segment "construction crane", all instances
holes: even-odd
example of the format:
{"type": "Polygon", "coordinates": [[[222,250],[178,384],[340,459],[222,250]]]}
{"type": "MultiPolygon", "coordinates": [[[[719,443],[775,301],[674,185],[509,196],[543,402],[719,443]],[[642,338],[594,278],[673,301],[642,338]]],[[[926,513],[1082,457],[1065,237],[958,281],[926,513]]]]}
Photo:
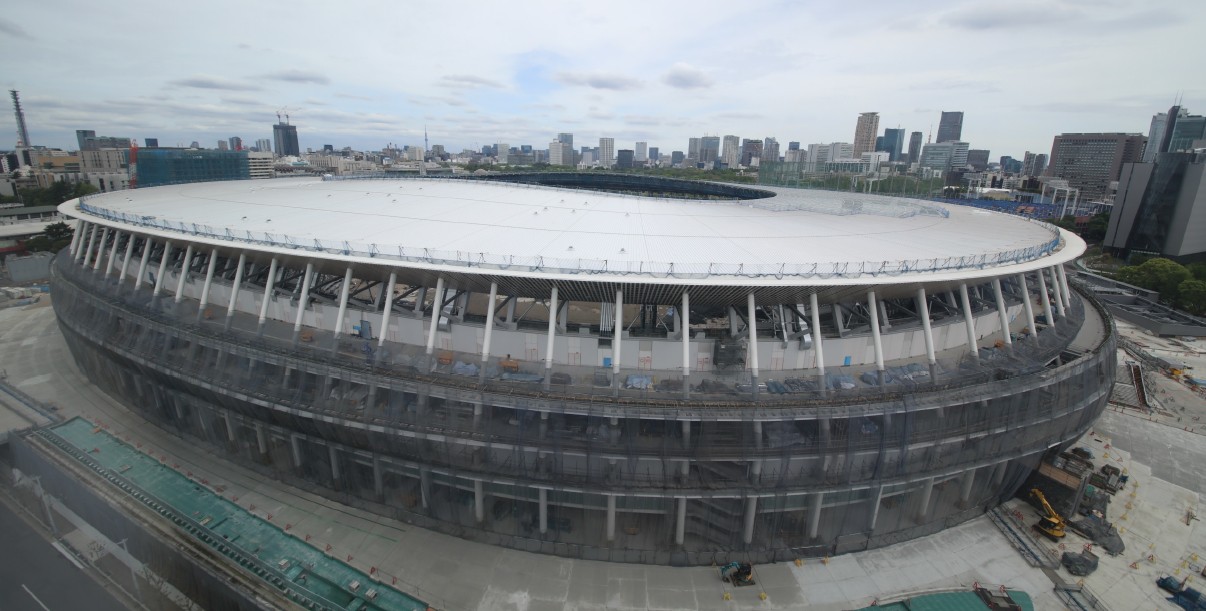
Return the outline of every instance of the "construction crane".
{"type": "Polygon", "coordinates": [[[1052,507],[1047,500],[1041,490],[1037,488],[1032,488],[1030,492],[1031,496],[1038,500],[1046,514],[1033,527],[1048,537],[1057,541],[1065,537],[1066,522],[1052,507]]]}

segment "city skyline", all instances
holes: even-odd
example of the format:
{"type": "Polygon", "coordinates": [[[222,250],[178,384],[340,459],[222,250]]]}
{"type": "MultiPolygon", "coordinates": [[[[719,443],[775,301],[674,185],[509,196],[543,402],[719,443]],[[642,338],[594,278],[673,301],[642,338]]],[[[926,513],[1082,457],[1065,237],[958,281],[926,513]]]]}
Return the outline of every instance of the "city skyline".
{"type": "MultiPolygon", "coordinates": [[[[284,109],[298,129],[302,150],[333,142],[359,149],[422,144],[425,124],[433,142],[455,152],[501,141],[544,146],[557,132],[573,132],[586,142],[609,136],[625,148],[640,140],[665,151],[684,150],[690,137],[709,134],[810,142],[849,142],[851,123],[869,107],[880,112],[880,126],[935,134],[942,110],[964,111],[963,139],[998,155],[1048,148],[1054,135],[1066,132],[1146,132],[1152,114],[1178,98],[1190,110],[1206,106],[1206,89],[1185,78],[1206,66],[1193,47],[1194,34],[1206,24],[1206,9],[1192,4],[1085,6],[1076,2],[990,7],[967,3],[827,7],[711,4],[689,14],[657,5],[567,7],[553,2],[531,7],[548,18],[534,20],[502,7],[487,6],[472,14],[451,6],[424,7],[402,15],[396,6],[367,4],[346,12],[323,11],[323,19],[305,19],[306,9],[278,15],[270,7],[212,4],[174,9],[172,21],[136,3],[103,9],[83,3],[51,8],[31,5],[12,6],[0,20],[0,48],[24,61],[11,63],[6,86],[21,90],[32,144],[71,149],[77,128],[130,138],[158,138],[163,146],[241,136],[246,143],[267,137],[277,111],[284,109]],[[891,56],[904,47],[911,61],[889,62],[842,49],[869,48],[891,56]],[[1152,62],[1139,50],[1157,46],[1174,62],[1152,62]],[[268,25],[290,35],[268,41],[252,31],[268,25]],[[343,39],[370,41],[369,51],[347,51],[343,39]],[[424,26],[401,33],[390,16],[424,26]],[[487,53],[470,41],[498,41],[501,30],[508,34],[487,53]],[[97,32],[132,32],[118,45],[97,32]],[[543,24],[552,20],[569,25],[550,34],[543,24]],[[755,38],[728,36],[730,31],[757,31],[755,38]],[[621,34],[646,44],[620,45],[621,34]],[[1021,56],[1044,58],[1041,62],[1019,62],[1021,56]],[[231,14],[247,27],[231,28],[231,14]]],[[[16,144],[16,126],[9,114],[0,148],[16,144]]]]}

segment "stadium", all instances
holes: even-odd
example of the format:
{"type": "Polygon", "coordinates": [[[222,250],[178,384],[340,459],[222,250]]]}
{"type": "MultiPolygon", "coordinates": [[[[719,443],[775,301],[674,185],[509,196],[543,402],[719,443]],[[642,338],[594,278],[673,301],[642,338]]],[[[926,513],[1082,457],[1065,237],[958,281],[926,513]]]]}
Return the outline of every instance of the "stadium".
{"type": "Polygon", "coordinates": [[[233,461],[344,503],[466,539],[567,557],[678,565],[824,556],[883,546],[936,532],[979,515],[1013,494],[1045,455],[1071,445],[1103,411],[1115,373],[1115,337],[1109,317],[1091,295],[1068,281],[1062,266],[1084,253],[1083,240],[1054,226],[1015,216],[914,199],[601,173],[543,173],[444,178],[315,178],[197,183],[100,194],[62,204],[60,211],[78,221],[74,241],[54,262],[53,304],[74,359],[96,384],[158,424],[233,461]]]}

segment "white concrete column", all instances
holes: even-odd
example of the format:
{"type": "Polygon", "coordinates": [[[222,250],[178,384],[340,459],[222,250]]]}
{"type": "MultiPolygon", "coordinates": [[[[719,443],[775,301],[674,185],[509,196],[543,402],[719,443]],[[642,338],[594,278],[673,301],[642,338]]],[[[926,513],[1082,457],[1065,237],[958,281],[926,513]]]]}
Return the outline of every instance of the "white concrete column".
{"type": "Polygon", "coordinates": [[[268,453],[268,449],[264,424],[260,422],[256,422],[254,427],[255,429],[257,443],[257,447],[259,454],[264,455],[268,453]]]}
{"type": "Polygon", "coordinates": [[[1054,266],[1046,269],[1051,277],[1052,288],[1054,293],[1054,301],[1057,314],[1062,320],[1066,315],[1064,304],[1064,300],[1058,276],[1054,266]]]}
{"type": "Polygon", "coordinates": [[[136,240],[136,236],[130,232],[127,239],[127,246],[117,280],[117,286],[121,286],[124,282],[127,276],[130,263],[132,259],[134,245],[136,240]]]}
{"type": "Polygon", "coordinates": [[[155,281],[153,292],[153,296],[158,296],[162,288],[168,264],[172,254],[173,247],[172,243],[169,239],[165,244],[155,281]]]}
{"type": "Polygon", "coordinates": [[[1038,338],[1031,295],[1029,292],[1025,272],[1017,274],[1023,299],[1025,313],[1029,331],[1031,336],[1037,341],[1038,338]]]}
{"type": "Polygon", "coordinates": [[[878,516],[882,502],[883,489],[884,488],[882,484],[875,489],[875,492],[871,500],[872,506],[868,529],[870,531],[874,531],[877,524],[878,516]]]}
{"type": "Polygon", "coordinates": [[[824,493],[818,492],[812,495],[809,511],[807,536],[811,539],[817,538],[819,531],[819,526],[821,514],[823,507],[823,503],[824,493]]]}
{"type": "Polygon", "coordinates": [[[879,304],[876,298],[875,291],[867,291],[868,314],[871,330],[877,371],[880,372],[880,381],[883,381],[883,374],[885,367],[882,340],[880,332],[880,323],[878,310],[879,304]]]}
{"type": "Polygon", "coordinates": [[[258,324],[262,327],[266,321],[267,313],[272,294],[273,294],[278,265],[278,259],[274,256],[271,261],[267,276],[258,320],[258,324]]]}
{"type": "Polygon", "coordinates": [[[100,225],[93,223],[90,237],[86,245],[83,249],[82,265],[84,268],[88,267],[93,250],[95,250],[100,233],[101,228],[100,225]]]}
{"type": "Polygon", "coordinates": [[[1063,265],[1055,265],[1055,267],[1064,299],[1065,307],[1070,309],[1072,304],[1071,299],[1071,293],[1067,279],[1066,271],[1063,265]]]}
{"type": "Polygon", "coordinates": [[[481,358],[481,372],[483,379],[485,375],[485,370],[489,362],[494,324],[497,294],[497,282],[491,282],[490,290],[487,305],[486,317],[481,358]]]}
{"type": "Polygon", "coordinates": [[[302,465],[302,459],[300,443],[300,437],[295,434],[290,436],[293,463],[295,468],[300,468],[302,465]]]}
{"type": "Polygon", "coordinates": [[[227,433],[228,442],[235,442],[237,438],[232,417],[229,411],[223,411],[222,415],[227,433]]]}
{"type": "Polygon", "coordinates": [[[151,252],[154,246],[154,242],[149,237],[144,240],[143,250],[134,283],[133,289],[136,293],[143,283],[151,252]]]}
{"type": "Polygon", "coordinates": [[[960,501],[965,503],[969,500],[975,479],[976,473],[976,469],[971,469],[963,473],[960,488],[960,501]]]}
{"type": "Polygon", "coordinates": [[[825,369],[823,347],[818,300],[817,293],[812,293],[809,297],[809,308],[811,319],[811,330],[813,341],[813,346],[816,353],[816,364],[819,375],[823,377],[825,374],[825,369]]]}
{"type": "Polygon", "coordinates": [[[556,322],[558,310],[558,288],[554,285],[551,290],[549,305],[548,325],[545,355],[545,370],[551,370],[553,363],[553,357],[556,329],[556,322]]]}
{"type": "Polygon", "coordinates": [[[918,520],[923,522],[928,518],[929,512],[929,506],[931,501],[934,484],[934,478],[932,477],[925,481],[921,490],[921,498],[918,510],[918,520]]]}
{"type": "Polygon", "coordinates": [[[960,283],[959,290],[967,338],[967,345],[974,359],[979,359],[977,339],[975,329],[975,322],[973,316],[966,283],[960,283]]]}
{"type": "Polygon", "coordinates": [[[926,294],[925,287],[918,288],[916,299],[919,317],[921,321],[922,325],[928,363],[932,365],[936,364],[936,354],[928,305],[928,299],[926,294]]]}
{"type": "Polygon", "coordinates": [[[755,325],[756,302],[754,293],[750,292],[747,296],[748,334],[749,338],[749,362],[752,379],[752,383],[755,394],[757,393],[757,387],[759,375],[758,346],[756,323],[755,325]]]}
{"type": "Polygon", "coordinates": [[[72,239],[69,245],[68,251],[72,258],[74,259],[78,252],[79,245],[82,241],[81,236],[82,229],[84,226],[84,221],[77,219],[74,224],[72,236],[72,239]]]}
{"type": "Polygon", "coordinates": [[[992,285],[993,290],[1001,326],[1002,339],[1007,347],[1012,347],[1012,340],[1009,325],[1009,320],[1000,280],[997,278],[992,278],[992,285]]]}
{"type": "Polygon", "coordinates": [[[611,543],[615,538],[616,516],[616,495],[612,494],[607,494],[607,501],[606,528],[606,540],[611,543]]]}
{"type": "Polygon", "coordinates": [[[1042,270],[1036,270],[1036,275],[1040,290],[1040,296],[1045,318],[1048,326],[1054,327],[1055,323],[1047,286],[1046,279],[1042,270]]]}
{"type": "Polygon", "coordinates": [[[345,274],[341,289],[337,319],[335,324],[334,335],[337,339],[342,334],[345,323],[345,319],[347,308],[347,304],[349,297],[353,271],[350,265],[345,271],[345,274]]]}
{"type": "Polygon", "coordinates": [[[682,372],[684,379],[684,385],[687,384],[686,380],[690,373],[690,342],[691,338],[690,325],[689,295],[687,291],[683,291],[680,318],[681,322],[682,362],[682,372]]]}
{"type": "Polygon", "coordinates": [[[623,299],[622,290],[616,290],[615,316],[613,334],[612,356],[613,382],[618,389],[621,385],[619,378],[620,371],[622,331],[623,319],[623,299]]]}
{"type": "Polygon", "coordinates": [[[429,356],[433,354],[438,327],[439,320],[442,314],[442,305],[444,297],[444,279],[441,275],[438,279],[433,302],[433,310],[425,349],[425,353],[429,356]]]}
{"type": "Polygon", "coordinates": [[[307,263],[302,285],[297,305],[294,328],[293,328],[295,335],[300,331],[303,325],[303,319],[305,310],[309,300],[309,292],[313,277],[314,269],[313,263],[307,263]]]}
{"type": "Polygon", "coordinates": [[[547,494],[548,490],[545,488],[539,488],[538,491],[539,496],[538,498],[539,504],[538,508],[539,516],[539,532],[543,534],[547,533],[548,527],[548,507],[547,494]]]}
{"type": "Polygon", "coordinates": [[[678,502],[676,519],[675,542],[678,545],[683,545],[685,538],[685,528],[687,501],[687,497],[677,497],[677,504],[678,502]]]}
{"type": "Polygon", "coordinates": [[[474,480],[474,495],[475,517],[477,523],[481,523],[484,522],[485,513],[484,484],[482,480],[474,480]]]}
{"type": "Polygon", "coordinates": [[[215,247],[211,252],[208,263],[206,275],[201,294],[200,299],[198,314],[203,316],[203,312],[207,305],[218,258],[218,251],[215,247]]]}
{"type": "Polygon", "coordinates": [[[341,479],[338,457],[338,451],[336,446],[332,445],[328,445],[329,462],[332,478],[337,484],[341,479]]]}
{"type": "Polygon", "coordinates": [[[228,303],[226,318],[229,319],[233,316],[237,304],[237,300],[243,280],[246,263],[246,256],[245,252],[241,252],[237,264],[236,273],[231,288],[231,294],[228,303]]]}
{"type": "Polygon", "coordinates": [[[747,544],[753,543],[752,542],[756,516],[757,504],[757,497],[751,496],[747,499],[743,535],[743,541],[747,544]]]}
{"type": "Polygon", "coordinates": [[[378,346],[383,346],[388,335],[389,323],[392,312],[397,273],[392,271],[389,276],[384,296],[384,308],[382,314],[381,328],[379,332],[379,337],[378,346]]]}
{"type": "Polygon", "coordinates": [[[104,247],[111,233],[111,229],[106,227],[103,232],[102,236],[97,245],[95,258],[93,262],[93,271],[95,272],[99,270],[104,257],[104,247]]]}
{"type": "Polygon", "coordinates": [[[193,251],[193,247],[190,243],[186,249],[178,279],[174,302],[179,303],[182,301],[183,291],[191,261],[193,251]]]}
{"type": "Polygon", "coordinates": [[[108,279],[112,273],[117,256],[121,236],[121,232],[115,229],[112,233],[113,237],[113,243],[109,253],[108,259],[104,265],[104,273],[103,278],[108,279]]]}

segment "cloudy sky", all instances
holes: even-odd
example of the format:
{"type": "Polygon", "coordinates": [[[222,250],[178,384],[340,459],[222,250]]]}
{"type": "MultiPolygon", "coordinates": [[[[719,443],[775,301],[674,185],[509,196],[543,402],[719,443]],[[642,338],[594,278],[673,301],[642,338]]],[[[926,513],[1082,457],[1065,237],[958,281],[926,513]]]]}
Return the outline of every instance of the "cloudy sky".
{"type": "MultiPolygon", "coordinates": [[[[425,124],[431,140],[454,151],[499,142],[543,148],[560,131],[574,132],[576,145],[596,144],[600,136],[614,137],[620,149],[642,139],[666,152],[685,149],[691,136],[727,134],[801,142],[852,141],[858,112],[879,111],[881,126],[929,132],[942,110],[965,110],[964,139],[999,156],[1048,151],[1056,133],[1082,131],[1146,132],[1153,112],[1166,110],[1180,94],[1192,112],[1206,112],[1206,55],[1199,44],[1206,27],[1206,3],[1200,0],[834,1],[667,1],[375,2],[97,1],[10,2],[0,14],[0,51],[5,59],[3,85],[20,90],[33,144],[75,149],[75,129],[93,129],[102,135],[158,139],[165,147],[196,140],[212,148],[220,137],[269,138],[277,109],[287,108],[304,148],[327,144],[377,149],[387,144],[421,144],[425,124]]],[[[12,113],[5,113],[0,148],[11,148],[16,139],[12,113]]]]}

